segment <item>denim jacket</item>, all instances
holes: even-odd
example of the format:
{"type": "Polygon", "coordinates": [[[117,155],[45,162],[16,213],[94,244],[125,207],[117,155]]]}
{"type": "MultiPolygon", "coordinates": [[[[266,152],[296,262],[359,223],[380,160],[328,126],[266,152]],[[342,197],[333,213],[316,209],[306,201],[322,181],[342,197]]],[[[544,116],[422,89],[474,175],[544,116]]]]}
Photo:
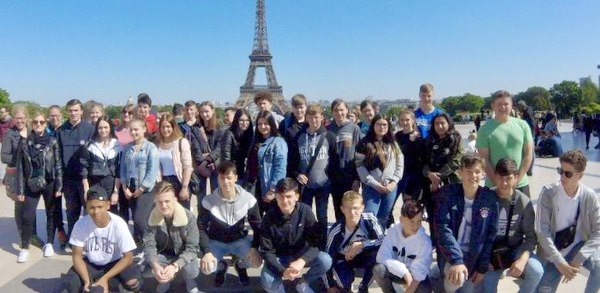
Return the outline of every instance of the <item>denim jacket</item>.
{"type": "Polygon", "coordinates": [[[130,168],[137,168],[137,175],[134,179],[135,185],[137,187],[143,187],[147,191],[151,191],[156,183],[159,169],[159,159],[157,147],[152,143],[145,139],[139,151],[135,153],[135,166],[130,166],[131,159],[134,154],[133,148],[135,143],[133,142],[126,146],[121,157],[120,172],[120,180],[129,187],[130,181],[129,174],[130,168]]]}
{"type": "Polygon", "coordinates": [[[270,188],[275,186],[279,180],[285,178],[287,169],[287,160],[288,148],[284,138],[277,136],[271,136],[262,144],[258,150],[258,160],[259,164],[258,173],[258,180],[260,185],[260,189],[262,193],[261,196],[270,190],[270,188]]]}

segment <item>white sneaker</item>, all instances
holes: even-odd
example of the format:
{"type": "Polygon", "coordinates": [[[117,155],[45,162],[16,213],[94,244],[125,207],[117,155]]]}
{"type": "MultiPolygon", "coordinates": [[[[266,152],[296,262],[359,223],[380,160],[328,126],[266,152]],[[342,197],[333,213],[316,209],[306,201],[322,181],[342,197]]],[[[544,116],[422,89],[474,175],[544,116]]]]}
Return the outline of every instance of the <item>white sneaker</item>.
{"type": "Polygon", "coordinates": [[[46,258],[54,256],[54,252],[53,245],[50,243],[48,243],[43,246],[43,257],[47,257],[46,258]]]}
{"type": "Polygon", "coordinates": [[[296,291],[300,293],[315,293],[309,285],[304,281],[300,281],[295,287],[296,291]]]}
{"type": "Polygon", "coordinates": [[[18,263],[25,263],[27,260],[28,259],[29,251],[28,249],[22,249],[19,254],[17,260],[18,263]]]}

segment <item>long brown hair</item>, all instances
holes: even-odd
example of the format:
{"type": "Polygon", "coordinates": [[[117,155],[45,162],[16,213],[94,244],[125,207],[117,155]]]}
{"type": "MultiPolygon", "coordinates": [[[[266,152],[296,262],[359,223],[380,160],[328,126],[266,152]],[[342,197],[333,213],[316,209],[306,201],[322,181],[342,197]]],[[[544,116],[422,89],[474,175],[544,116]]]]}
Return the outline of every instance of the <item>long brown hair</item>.
{"type": "Polygon", "coordinates": [[[372,165],[376,158],[378,158],[384,167],[387,165],[387,159],[385,153],[385,148],[389,145],[391,145],[394,155],[398,155],[399,149],[394,139],[392,131],[392,125],[389,120],[380,114],[376,114],[373,118],[369,129],[365,137],[367,148],[366,158],[367,164],[372,165]],[[377,140],[374,128],[377,121],[382,120],[388,122],[388,129],[387,133],[383,136],[382,140],[377,140]]]}
{"type": "Polygon", "coordinates": [[[206,106],[210,107],[213,111],[213,114],[209,121],[210,122],[205,122],[203,118],[202,119],[201,114],[199,114],[200,117],[199,122],[201,126],[205,129],[205,131],[209,132],[217,129],[218,125],[218,121],[216,112],[213,103],[209,101],[205,101],[199,104],[198,111],[199,109],[200,112],[202,107],[206,106]]]}
{"type": "Polygon", "coordinates": [[[179,126],[175,121],[173,115],[169,113],[163,113],[159,121],[158,125],[157,138],[157,142],[163,142],[164,144],[164,138],[161,132],[161,127],[163,122],[166,122],[170,124],[173,130],[172,136],[174,137],[173,141],[183,138],[183,134],[179,126]]]}

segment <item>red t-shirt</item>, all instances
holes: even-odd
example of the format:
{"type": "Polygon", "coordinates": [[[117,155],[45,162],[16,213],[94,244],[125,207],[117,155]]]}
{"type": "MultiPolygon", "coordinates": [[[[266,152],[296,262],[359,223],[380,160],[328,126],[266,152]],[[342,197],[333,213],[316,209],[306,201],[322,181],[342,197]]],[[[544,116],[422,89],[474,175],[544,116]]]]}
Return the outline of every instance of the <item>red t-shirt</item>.
{"type": "Polygon", "coordinates": [[[149,114],[145,119],[148,133],[150,134],[155,133],[158,129],[156,120],[156,116],[153,114],[149,114]]]}

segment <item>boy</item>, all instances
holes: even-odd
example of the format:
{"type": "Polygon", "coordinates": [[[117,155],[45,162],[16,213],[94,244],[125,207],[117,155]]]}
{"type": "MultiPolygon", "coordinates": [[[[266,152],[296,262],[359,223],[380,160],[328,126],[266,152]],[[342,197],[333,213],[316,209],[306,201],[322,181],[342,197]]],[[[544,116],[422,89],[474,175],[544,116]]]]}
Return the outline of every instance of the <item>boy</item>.
{"type": "Polygon", "coordinates": [[[306,117],[308,124],[308,128],[299,134],[293,152],[291,164],[292,176],[303,186],[301,194],[301,201],[309,206],[312,206],[313,198],[315,199],[320,239],[320,249],[324,248],[327,234],[327,208],[331,186],[330,179],[334,173],[334,169],[338,162],[338,157],[336,147],[336,138],[334,134],[330,132],[322,125],[323,119],[323,109],[320,104],[314,103],[307,106],[306,117]]]}
{"type": "Polygon", "coordinates": [[[277,205],[268,212],[263,219],[260,235],[260,247],[265,263],[261,272],[261,282],[268,293],[281,293],[285,292],[283,281],[291,281],[298,292],[314,292],[308,284],[320,278],[330,269],[332,262],[331,258],[327,253],[319,251],[315,238],[315,218],[309,206],[298,202],[299,198],[298,186],[295,180],[290,178],[283,178],[276,184],[275,192],[277,205]],[[303,267],[310,267],[307,273],[302,276],[303,267]]]}
{"type": "Polygon", "coordinates": [[[110,199],[105,190],[97,185],[91,187],[87,193],[86,209],[88,214],[75,223],[69,242],[73,251],[72,258],[74,264],[63,279],[68,293],[91,292],[109,292],[109,281],[113,289],[120,282],[124,289],[136,292],[141,292],[142,282],[141,273],[133,263],[133,251],[137,248],[126,223],[122,218],[109,212],[110,206],[110,199]]]}
{"type": "Polygon", "coordinates": [[[485,175],[483,159],[470,153],[461,158],[459,174],[463,181],[445,186],[434,195],[437,204],[433,226],[435,243],[438,254],[438,264],[444,278],[444,289],[448,292],[456,292],[459,288],[461,292],[473,292],[474,285],[482,281],[489,268],[491,253],[497,230],[498,204],[496,196],[493,191],[478,185],[485,175]]]}
{"type": "Polygon", "coordinates": [[[202,272],[207,275],[216,272],[214,283],[216,287],[221,287],[225,282],[225,278],[228,266],[223,260],[224,255],[232,254],[241,259],[235,265],[240,281],[243,285],[249,285],[249,279],[246,271],[246,267],[254,267],[258,268],[261,264],[262,260],[258,252],[261,220],[256,198],[237,184],[238,177],[235,163],[228,161],[224,161],[217,168],[219,186],[215,191],[202,199],[198,222],[200,230],[200,245],[204,254],[201,261],[202,272]],[[253,236],[249,236],[245,228],[245,220],[247,219],[253,231],[253,236]]]}
{"type": "Polygon", "coordinates": [[[140,93],[137,98],[138,115],[143,118],[146,122],[147,130],[149,135],[154,134],[158,129],[156,116],[153,114],[151,114],[152,105],[152,101],[147,93],[140,93]]]}
{"type": "Polygon", "coordinates": [[[338,293],[343,291],[349,291],[354,280],[354,268],[364,268],[364,273],[363,278],[359,288],[359,292],[368,292],[368,286],[371,280],[376,255],[382,240],[384,236],[383,231],[375,215],[371,213],[363,213],[364,209],[364,205],[362,195],[355,191],[348,191],[343,195],[341,207],[343,217],[333,225],[328,235],[326,251],[333,259],[333,263],[332,267],[323,278],[328,293],[338,293]]]}
{"type": "Polygon", "coordinates": [[[389,229],[377,254],[377,264],[373,271],[374,277],[384,293],[391,292],[423,292],[431,292],[428,277],[431,264],[433,262],[432,253],[433,248],[430,237],[426,233],[421,224],[423,217],[424,206],[415,200],[407,200],[402,207],[401,212],[400,222],[389,229]]]}
{"type": "Polygon", "coordinates": [[[420,100],[420,108],[415,111],[415,115],[417,127],[423,139],[426,139],[431,131],[432,123],[433,118],[437,115],[443,112],[441,109],[437,108],[433,105],[434,97],[434,90],[433,85],[427,83],[420,86],[419,94],[420,100]]]}
{"type": "Polygon", "coordinates": [[[272,110],[272,106],[273,100],[272,93],[268,91],[260,91],[255,95],[254,100],[259,112],[264,111],[271,111],[271,112],[275,119],[278,125],[283,121],[284,117],[273,111],[272,110]]]}
{"type": "Polygon", "coordinates": [[[229,128],[231,125],[233,121],[235,116],[236,110],[234,107],[226,107],[224,111],[224,115],[223,119],[224,127],[229,128]]]}
{"type": "Polygon", "coordinates": [[[144,233],[144,257],[148,266],[152,269],[152,273],[159,284],[155,291],[160,293],[168,291],[171,283],[179,271],[183,271],[187,293],[198,293],[196,281],[199,272],[197,255],[199,250],[199,234],[195,216],[188,210],[178,203],[173,185],[166,181],[158,182],[153,190],[155,206],[150,215],[148,222],[149,228],[144,233]]]}
{"type": "MultiPolygon", "coordinates": [[[[305,130],[308,125],[305,115],[306,115],[307,105],[306,97],[301,94],[297,94],[292,97],[291,101],[292,107],[292,115],[286,117],[283,121],[279,126],[280,133],[283,137],[288,145],[288,150],[294,150],[296,146],[295,145],[299,133],[305,130]]],[[[292,156],[291,157],[291,153],[288,157],[288,175],[291,176],[292,169],[290,169],[292,156]]]]}
{"type": "Polygon", "coordinates": [[[525,293],[534,291],[543,274],[543,268],[541,263],[533,254],[537,242],[534,227],[535,216],[532,203],[526,195],[515,189],[518,170],[516,163],[511,158],[502,158],[496,165],[495,171],[497,175],[495,191],[499,201],[500,210],[499,212],[497,233],[492,254],[492,265],[493,269],[487,272],[481,285],[484,292],[497,292],[498,281],[507,269],[507,275],[521,279],[519,292],[525,293]]]}
{"type": "Polygon", "coordinates": [[[594,190],[580,183],[586,168],[587,160],[584,153],[580,150],[572,150],[562,154],[559,159],[560,167],[556,169],[560,175],[560,180],[542,188],[537,209],[535,224],[535,229],[539,243],[538,252],[541,259],[546,261],[542,278],[538,286],[538,290],[546,292],[555,292],[562,276],[565,283],[571,281],[577,274],[582,266],[589,270],[589,275],[586,286],[585,292],[599,292],[600,285],[600,202],[594,190]]]}

